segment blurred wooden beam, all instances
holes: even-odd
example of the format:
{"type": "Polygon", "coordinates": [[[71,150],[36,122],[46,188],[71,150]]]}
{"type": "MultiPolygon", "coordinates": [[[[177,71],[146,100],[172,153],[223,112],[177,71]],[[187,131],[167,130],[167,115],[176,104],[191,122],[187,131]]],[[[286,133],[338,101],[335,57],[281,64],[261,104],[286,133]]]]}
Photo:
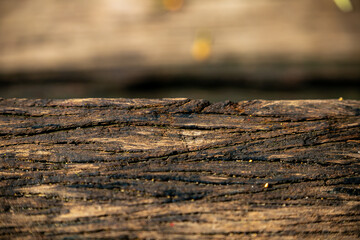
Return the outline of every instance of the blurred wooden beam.
{"type": "MultiPolygon", "coordinates": [[[[55,71],[107,69],[123,68],[136,71],[157,68],[166,69],[170,67],[192,71],[190,67],[197,66],[218,65],[220,70],[226,70],[228,66],[254,65],[271,62],[300,63],[300,72],[308,74],[314,71],[310,63],[333,64],[339,62],[346,65],[355,63],[359,67],[360,57],[360,39],[359,2],[354,0],[354,11],[346,15],[338,9],[333,1],[324,0],[280,1],[259,0],[252,2],[246,0],[204,1],[200,0],[184,1],[177,11],[165,11],[160,0],[141,0],[127,1],[123,0],[85,1],[7,1],[0,2],[1,13],[0,18],[0,73],[47,71],[55,71]],[[200,63],[193,58],[191,51],[197,35],[205,31],[211,35],[212,41],[210,58],[200,63]]],[[[350,74],[346,67],[340,67],[339,73],[350,74]]],[[[332,72],[331,68],[326,68],[326,72],[332,72]]]]}

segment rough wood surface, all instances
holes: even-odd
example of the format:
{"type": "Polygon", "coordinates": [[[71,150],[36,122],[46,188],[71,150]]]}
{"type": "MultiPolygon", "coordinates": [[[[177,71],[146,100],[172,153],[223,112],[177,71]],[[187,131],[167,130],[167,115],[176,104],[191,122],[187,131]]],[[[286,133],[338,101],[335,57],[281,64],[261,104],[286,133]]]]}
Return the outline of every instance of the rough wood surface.
{"type": "Polygon", "coordinates": [[[80,238],[171,239],[307,239],[356,239],[360,237],[360,164],[360,102],[348,100],[256,101],[210,103],[203,100],[175,99],[82,99],[56,100],[0,99],[0,239],[76,239],[80,238]]]}

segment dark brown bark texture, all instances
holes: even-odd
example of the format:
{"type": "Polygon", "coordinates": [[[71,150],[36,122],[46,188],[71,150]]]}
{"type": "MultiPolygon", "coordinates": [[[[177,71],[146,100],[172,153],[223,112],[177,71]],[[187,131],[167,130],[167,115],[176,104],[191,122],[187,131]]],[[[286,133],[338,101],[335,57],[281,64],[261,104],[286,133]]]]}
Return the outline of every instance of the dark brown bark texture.
{"type": "Polygon", "coordinates": [[[354,239],[360,238],[360,127],[360,101],[350,100],[245,101],[237,103],[229,102],[211,103],[204,100],[176,99],[76,99],[60,100],[30,99],[0,99],[0,239],[70,239],[87,238],[144,239],[354,239]]]}

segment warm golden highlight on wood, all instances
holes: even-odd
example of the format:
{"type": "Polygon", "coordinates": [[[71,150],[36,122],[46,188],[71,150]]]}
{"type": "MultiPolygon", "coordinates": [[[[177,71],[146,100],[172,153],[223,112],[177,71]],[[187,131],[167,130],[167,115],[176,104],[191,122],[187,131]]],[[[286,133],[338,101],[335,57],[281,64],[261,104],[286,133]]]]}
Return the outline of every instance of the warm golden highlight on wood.
{"type": "Polygon", "coordinates": [[[355,239],[359,237],[360,185],[360,102],[350,100],[254,101],[210,103],[204,100],[176,99],[70,99],[66,100],[28,99],[0,99],[0,239],[94,239],[98,238],[129,239],[355,239]]]}

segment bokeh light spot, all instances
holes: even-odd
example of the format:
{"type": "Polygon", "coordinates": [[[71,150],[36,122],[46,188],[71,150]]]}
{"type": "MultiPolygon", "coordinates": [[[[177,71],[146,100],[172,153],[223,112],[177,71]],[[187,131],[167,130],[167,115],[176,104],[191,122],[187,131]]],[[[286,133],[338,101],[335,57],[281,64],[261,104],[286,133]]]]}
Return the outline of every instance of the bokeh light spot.
{"type": "Polygon", "coordinates": [[[162,0],[162,2],[164,9],[168,10],[169,11],[177,11],[181,9],[183,5],[184,1],[185,0],[162,0]]]}
{"type": "Polygon", "coordinates": [[[200,61],[204,61],[210,57],[211,53],[211,38],[199,37],[197,38],[196,38],[193,44],[192,51],[192,55],[195,60],[200,61]]]}
{"type": "Polygon", "coordinates": [[[334,0],[335,3],[341,11],[346,12],[351,12],[353,9],[353,4],[352,6],[351,0],[334,0]]]}

